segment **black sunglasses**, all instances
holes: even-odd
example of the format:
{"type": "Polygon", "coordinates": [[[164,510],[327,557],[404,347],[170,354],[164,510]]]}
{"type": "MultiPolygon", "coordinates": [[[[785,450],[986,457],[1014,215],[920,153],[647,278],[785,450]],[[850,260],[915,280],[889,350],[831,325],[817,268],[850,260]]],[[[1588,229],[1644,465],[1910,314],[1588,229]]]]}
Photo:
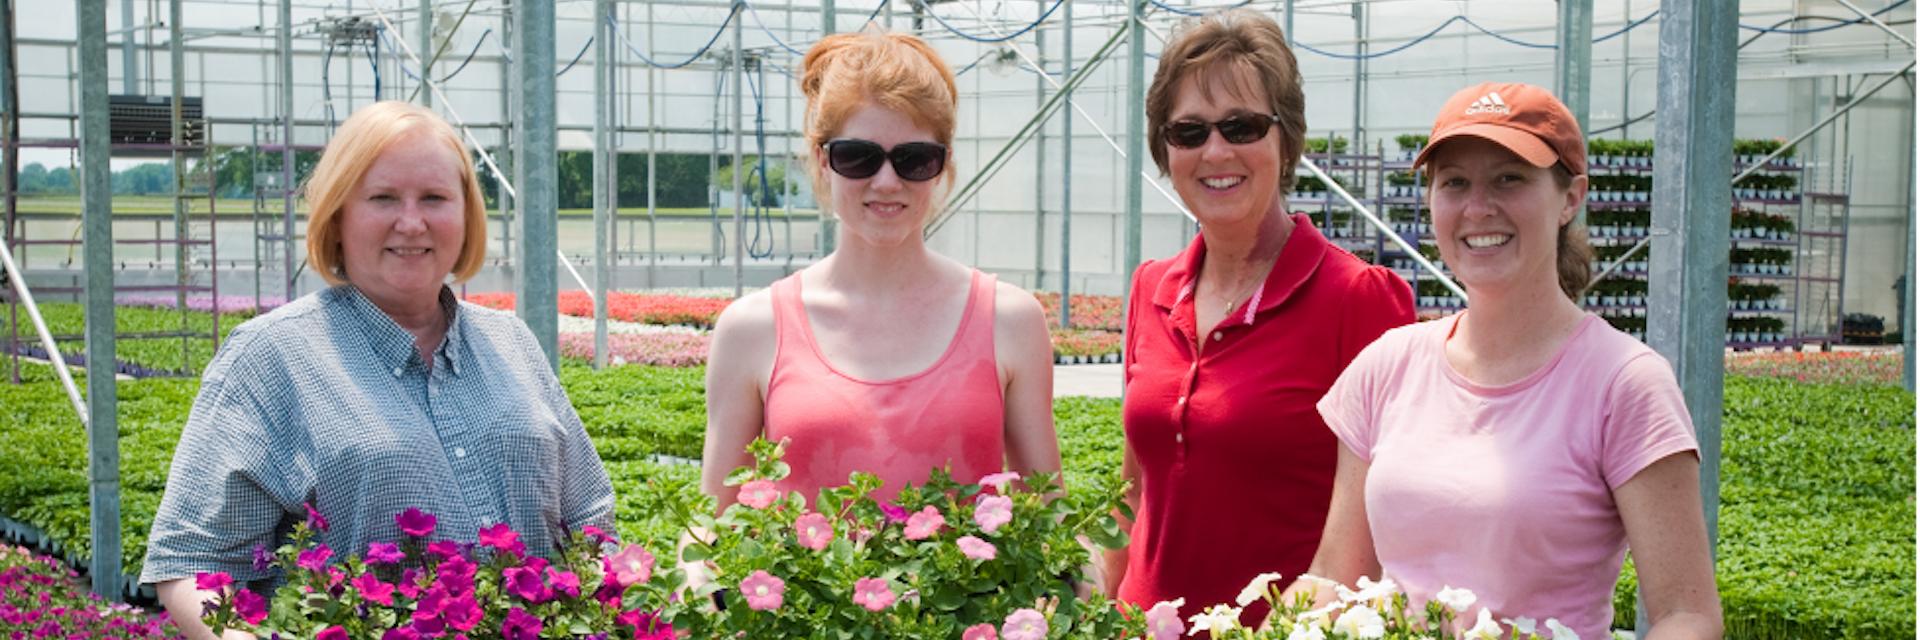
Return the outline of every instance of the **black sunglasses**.
{"type": "Polygon", "coordinates": [[[1206,144],[1212,129],[1217,129],[1228,143],[1238,145],[1252,143],[1264,138],[1270,128],[1281,119],[1277,114],[1237,114],[1212,123],[1193,120],[1179,120],[1164,125],[1161,132],[1163,140],[1170,146],[1186,149],[1196,148],[1206,144]]]}
{"type": "Polygon", "coordinates": [[[837,174],[850,179],[867,179],[877,174],[884,163],[891,162],[896,175],[903,180],[917,182],[933,179],[943,171],[948,152],[946,145],[930,142],[907,142],[887,149],[872,141],[860,139],[843,138],[828,141],[825,145],[829,167],[837,174]]]}

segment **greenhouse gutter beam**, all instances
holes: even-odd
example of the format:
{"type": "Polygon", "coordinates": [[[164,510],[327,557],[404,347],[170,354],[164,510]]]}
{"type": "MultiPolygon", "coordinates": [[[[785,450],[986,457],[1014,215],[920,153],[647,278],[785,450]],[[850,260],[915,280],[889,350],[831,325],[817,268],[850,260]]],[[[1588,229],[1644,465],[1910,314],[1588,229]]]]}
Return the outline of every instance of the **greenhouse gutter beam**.
{"type": "MultiPolygon", "coordinates": [[[[1722,0],[1662,0],[1659,41],[1685,45],[1660,47],[1656,101],[1668,114],[1656,121],[1654,175],[1673,179],[1655,180],[1652,199],[1654,238],[1659,245],[1650,258],[1647,342],[1672,364],[1694,424],[1699,447],[1699,477],[1704,521],[1710,552],[1717,547],[1724,370],[1730,217],[1717,213],[1731,210],[1733,196],[1726,177],[1732,173],[1735,89],[1726,79],[1736,77],[1739,6],[1722,0]]],[[[1644,588],[1638,598],[1637,629],[1642,638],[1650,631],[1644,588]]]]}
{"type": "MultiPolygon", "coordinates": [[[[517,162],[519,242],[523,248],[517,309],[545,353],[550,367],[558,373],[556,253],[557,249],[557,168],[553,162],[517,162]]],[[[553,158],[557,150],[554,5],[547,2],[520,1],[511,5],[516,31],[513,43],[519,98],[516,120],[522,153],[528,158],[553,158]]]]}
{"type": "MultiPolygon", "coordinates": [[[[1559,98],[1572,113],[1580,131],[1585,132],[1589,125],[1592,67],[1593,0],[1559,0],[1558,45],[1555,50],[1556,92],[1559,98]]],[[[1575,224],[1585,227],[1587,214],[1583,202],[1576,212],[1575,224]]]]}
{"type": "Polygon", "coordinates": [[[113,291],[113,243],[111,214],[109,116],[107,110],[109,81],[104,1],[79,2],[76,13],[80,107],[80,146],[86,303],[84,307],[87,361],[92,375],[87,375],[89,418],[83,421],[88,437],[88,459],[91,555],[89,566],[93,593],[109,601],[119,602],[122,552],[117,414],[117,381],[114,371],[116,349],[113,291]]]}

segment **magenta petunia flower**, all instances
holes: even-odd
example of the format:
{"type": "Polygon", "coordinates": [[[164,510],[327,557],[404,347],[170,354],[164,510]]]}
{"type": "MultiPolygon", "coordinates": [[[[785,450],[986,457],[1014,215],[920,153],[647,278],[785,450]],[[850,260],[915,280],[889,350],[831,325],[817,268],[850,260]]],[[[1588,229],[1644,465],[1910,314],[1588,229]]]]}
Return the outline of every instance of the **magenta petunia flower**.
{"type": "Polygon", "coordinates": [[[487,546],[518,557],[523,555],[526,547],[520,539],[520,534],[505,523],[499,523],[489,527],[479,530],[478,540],[481,545],[487,546]]]}
{"type": "Polygon", "coordinates": [[[997,640],[997,634],[993,625],[989,623],[980,623],[967,628],[963,633],[962,640],[997,640]]]}
{"type": "Polygon", "coordinates": [[[981,495],[977,501],[973,516],[974,523],[979,526],[983,532],[991,534],[1004,525],[1010,522],[1012,518],[1012,499],[1006,496],[990,495],[981,495]]]}
{"type": "Polygon", "coordinates": [[[933,505],[928,505],[918,512],[909,517],[903,535],[909,540],[920,540],[933,536],[945,523],[944,517],[933,505]]]}
{"type": "Polygon", "coordinates": [[[297,559],[297,564],[300,568],[316,572],[323,571],[333,552],[326,544],[320,544],[313,548],[299,553],[297,559]]]}
{"type": "Polygon", "coordinates": [[[437,517],[421,511],[417,508],[408,508],[407,510],[395,516],[396,523],[405,534],[417,537],[424,537],[432,534],[437,524],[437,517]]]}
{"type": "Polygon", "coordinates": [[[469,593],[473,590],[474,580],[478,567],[464,558],[456,556],[445,561],[439,566],[436,576],[436,584],[451,594],[469,593]]]}
{"type": "Polygon", "coordinates": [[[273,552],[263,545],[256,545],[253,551],[252,566],[256,572],[264,572],[272,565],[276,558],[273,552]]]}
{"type": "Polygon", "coordinates": [[[538,571],[527,567],[515,567],[506,569],[502,573],[503,589],[508,593],[523,599],[533,604],[539,604],[551,599],[554,593],[544,582],[538,571]]]}
{"type": "Polygon", "coordinates": [[[310,502],[303,505],[306,511],[307,517],[306,523],[310,529],[323,532],[329,530],[329,523],[310,502]]]}
{"type": "Polygon", "coordinates": [[[396,544],[383,542],[371,542],[364,558],[366,563],[372,565],[388,565],[400,563],[405,557],[396,544]]]}
{"type": "Polygon", "coordinates": [[[509,611],[502,623],[501,632],[504,640],[537,640],[544,626],[540,618],[529,613],[523,609],[516,607],[509,611]]]}
{"type": "Polygon", "coordinates": [[[571,572],[559,570],[552,567],[548,567],[544,570],[549,583],[556,592],[565,593],[570,597],[577,598],[580,594],[580,580],[577,574],[571,572]]]}
{"type": "Polygon", "coordinates": [[[740,583],[740,590],[750,609],[758,611],[770,611],[780,608],[783,603],[785,587],[784,581],[762,570],[754,572],[740,583]]]}
{"type": "MultiPolygon", "coordinates": [[[[416,604],[411,618],[417,622],[429,620],[438,620],[442,615],[450,598],[448,593],[443,588],[433,588],[426,591],[416,604]]],[[[438,634],[434,630],[425,628],[420,631],[433,635],[438,634]]]]}
{"type": "Polygon", "coordinates": [[[201,590],[219,592],[234,583],[231,577],[227,572],[212,572],[210,573],[197,573],[195,579],[195,587],[201,590]]]}
{"type": "Polygon", "coordinates": [[[420,640],[420,634],[408,627],[400,627],[402,628],[391,629],[384,632],[379,640],[420,640]]]}
{"type": "Polygon", "coordinates": [[[871,611],[876,612],[886,609],[894,603],[896,598],[887,580],[867,577],[856,581],[853,602],[871,611]]]}
{"type": "Polygon", "coordinates": [[[421,575],[417,568],[409,568],[404,571],[397,587],[398,592],[403,596],[409,599],[417,599],[421,591],[420,581],[421,575]]]}
{"type": "Polygon", "coordinates": [[[994,545],[969,534],[957,540],[957,545],[966,557],[977,560],[994,560],[997,556],[997,550],[994,545]]]}
{"type": "Polygon", "coordinates": [[[247,589],[239,589],[233,593],[233,602],[236,613],[249,624],[257,625],[264,621],[269,612],[268,599],[247,589]]]}
{"type": "Polygon", "coordinates": [[[826,549],[832,541],[833,535],[833,527],[831,523],[822,513],[809,513],[797,519],[794,525],[795,533],[799,543],[804,547],[817,551],[826,549]]]}
{"type": "Polygon", "coordinates": [[[754,509],[765,509],[779,499],[780,493],[772,482],[765,480],[753,480],[742,485],[738,494],[738,502],[754,509]]]}
{"type": "Polygon", "coordinates": [[[889,522],[894,524],[905,523],[908,519],[908,512],[902,507],[886,502],[879,502],[878,505],[883,514],[889,522]]]}
{"type": "Polygon", "coordinates": [[[1044,616],[1034,609],[1028,608],[1022,608],[1009,615],[1002,626],[1000,635],[1006,640],[1045,640],[1048,632],[1048,624],[1044,616]]]}
{"type": "Polygon", "coordinates": [[[655,563],[655,557],[638,544],[627,546],[614,555],[605,559],[606,572],[622,586],[628,586],[648,582],[655,563]]]}
{"type": "Polygon", "coordinates": [[[448,599],[442,611],[442,616],[448,625],[459,631],[470,631],[484,619],[484,611],[476,601],[474,595],[470,592],[448,599]]]}
{"type": "Polygon", "coordinates": [[[375,575],[371,573],[365,573],[351,580],[352,587],[366,600],[393,607],[394,602],[393,597],[395,590],[394,585],[383,582],[375,575]]]}
{"type": "Polygon", "coordinates": [[[583,536],[596,544],[605,544],[613,540],[613,536],[605,531],[593,525],[584,525],[581,531],[583,536]]]}
{"type": "Polygon", "coordinates": [[[431,543],[427,546],[427,552],[443,560],[449,560],[466,555],[460,543],[444,540],[431,543]]]}
{"type": "Polygon", "coordinates": [[[348,640],[349,636],[343,628],[336,626],[330,626],[315,635],[315,640],[348,640]]]}

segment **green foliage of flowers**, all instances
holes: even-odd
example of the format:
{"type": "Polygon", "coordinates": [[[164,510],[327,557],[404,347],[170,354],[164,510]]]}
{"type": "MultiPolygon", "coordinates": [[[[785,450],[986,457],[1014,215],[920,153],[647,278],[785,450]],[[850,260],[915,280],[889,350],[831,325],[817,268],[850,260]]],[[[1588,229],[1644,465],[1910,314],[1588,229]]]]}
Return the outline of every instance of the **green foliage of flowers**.
{"type": "MultiPolygon", "coordinates": [[[[115,345],[116,358],[120,361],[155,371],[186,374],[200,371],[212,357],[215,347],[209,336],[213,330],[214,318],[211,313],[125,306],[115,308],[116,333],[126,335],[188,332],[200,337],[178,338],[118,338],[115,345]]],[[[84,304],[43,302],[39,307],[50,331],[56,336],[82,336],[84,332],[84,304]]],[[[35,328],[24,309],[19,312],[18,329],[21,340],[37,347],[41,344],[35,328]]],[[[233,328],[252,316],[244,313],[222,313],[219,320],[222,341],[233,328]]],[[[84,354],[84,341],[76,340],[57,342],[63,354],[84,354]]],[[[0,335],[12,329],[11,314],[0,313],[0,335]]]]}

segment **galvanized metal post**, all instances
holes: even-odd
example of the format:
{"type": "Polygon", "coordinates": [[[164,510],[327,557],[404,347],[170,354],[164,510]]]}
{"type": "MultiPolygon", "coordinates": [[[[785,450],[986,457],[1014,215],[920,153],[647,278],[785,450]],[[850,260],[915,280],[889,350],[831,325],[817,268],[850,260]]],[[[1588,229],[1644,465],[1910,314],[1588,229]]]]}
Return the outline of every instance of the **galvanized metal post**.
{"type": "MultiPolygon", "coordinates": [[[[1060,287],[1061,294],[1059,320],[1060,327],[1067,328],[1071,326],[1071,270],[1073,147],[1074,118],[1070,115],[1063,117],[1062,137],[1061,228],[1060,287]]],[[[1063,8],[1063,77],[1070,78],[1074,75],[1074,50],[1073,45],[1074,11],[1072,2],[1067,2],[1063,8]]],[[[1061,90],[1066,93],[1064,100],[1071,103],[1074,85],[1068,82],[1061,90]]]]}
{"type": "Polygon", "coordinates": [[[1144,8],[1145,0],[1130,0],[1129,5],[1128,40],[1127,99],[1123,104],[1127,112],[1127,159],[1124,246],[1123,252],[1122,277],[1130,279],[1142,260],[1142,181],[1138,177],[1144,166],[1146,126],[1144,108],[1146,85],[1144,8]]]}
{"type": "MultiPolygon", "coordinates": [[[[1560,100],[1569,108],[1583,133],[1589,129],[1590,93],[1592,70],[1592,44],[1593,0],[1559,0],[1558,45],[1555,51],[1556,92],[1560,100]]],[[[1577,223],[1585,225],[1586,211],[1583,205],[1577,213],[1577,223]]]]}
{"type": "MultiPolygon", "coordinates": [[[[1659,42],[1672,44],[1660,48],[1657,102],[1667,115],[1656,122],[1655,175],[1649,285],[1648,343],[1672,364],[1696,428],[1701,457],[1700,486],[1709,541],[1717,540],[1720,456],[1728,273],[1730,189],[1735,96],[1733,78],[1737,77],[1737,4],[1714,0],[1662,0],[1659,42]]],[[[1638,620],[1642,636],[1649,630],[1643,590],[1638,620]]]]}
{"type": "Polygon", "coordinates": [[[116,338],[115,334],[113,242],[111,221],[110,158],[105,3],[101,0],[82,2],[77,7],[78,66],[80,90],[80,143],[82,183],[83,237],[86,303],[84,308],[88,375],[88,467],[92,556],[89,564],[93,593],[110,601],[120,601],[121,555],[119,460],[117,420],[117,389],[115,373],[116,338]]]}
{"type": "Polygon", "coordinates": [[[731,59],[734,75],[732,120],[733,146],[731,174],[735,206],[733,211],[734,261],[733,267],[734,285],[734,298],[739,298],[743,294],[744,264],[746,242],[744,230],[747,201],[745,197],[743,177],[746,170],[743,157],[744,100],[747,93],[745,67],[747,59],[743,50],[743,32],[746,16],[741,15],[733,21],[733,48],[731,59]]]}
{"type": "Polygon", "coordinates": [[[120,0],[121,33],[120,48],[123,69],[122,80],[122,93],[128,95],[138,95],[139,74],[136,43],[135,42],[134,5],[137,0],[120,0]]]}
{"type": "MultiPolygon", "coordinates": [[[[818,226],[820,258],[824,258],[833,252],[837,241],[837,220],[830,211],[830,203],[821,199],[826,195],[816,193],[815,197],[818,214],[818,226]]],[[[823,37],[837,33],[836,0],[821,0],[822,33],[823,37]]],[[[814,149],[810,153],[818,153],[819,149],[814,149]]],[[[810,156],[806,161],[814,161],[810,156]]]]}
{"type": "Polygon", "coordinates": [[[520,108],[516,113],[525,161],[517,163],[521,257],[522,295],[516,304],[519,313],[546,354],[550,367],[558,371],[556,254],[557,194],[557,145],[554,36],[556,24],[553,3],[522,0],[511,7],[515,23],[514,54],[520,108]]]}
{"type": "Polygon", "coordinates": [[[433,0],[418,0],[418,34],[419,42],[418,49],[422,64],[419,83],[415,93],[421,96],[422,105],[432,108],[433,104],[432,92],[427,87],[429,79],[433,77],[432,68],[437,56],[433,43],[433,32],[434,16],[432,6],[433,0]]]}
{"type": "Polygon", "coordinates": [[[291,8],[293,0],[279,0],[279,23],[281,27],[277,34],[277,45],[279,56],[279,114],[281,118],[282,163],[280,188],[282,192],[283,210],[282,240],[284,277],[284,302],[291,302],[296,298],[295,243],[295,183],[294,115],[293,99],[294,87],[292,37],[294,27],[291,8]]]}
{"type": "MultiPolygon", "coordinates": [[[[658,261],[657,238],[657,156],[659,119],[657,115],[658,69],[653,65],[647,65],[647,112],[648,116],[647,177],[648,263],[647,287],[654,287],[658,261]]],[[[651,55],[654,45],[654,4],[647,3],[648,48],[651,55]]]]}
{"type": "Polygon", "coordinates": [[[174,234],[176,293],[175,300],[178,313],[182,360],[183,364],[190,360],[187,307],[187,288],[191,285],[188,267],[188,225],[186,195],[186,165],[182,150],[187,143],[183,110],[186,71],[183,30],[183,0],[169,0],[169,50],[171,99],[170,104],[170,142],[169,155],[171,176],[174,234]]]}
{"type": "MultiPolygon", "coordinates": [[[[1916,389],[1915,343],[1914,328],[1920,322],[1916,322],[1916,259],[1916,232],[1920,232],[1920,218],[1916,218],[1915,191],[1912,184],[1915,166],[1920,166],[1920,148],[1910,148],[1908,152],[1909,169],[1906,173],[1910,186],[1906,190],[1908,214],[1906,237],[1905,277],[1900,299],[1895,302],[1902,307],[1900,328],[1903,347],[1903,385],[1911,394],[1916,389]]],[[[1909,122],[1912,122],[1913,104],[1909,101],[1909,122]]]]}
{"type": "Polygon", "coordinates": [[[594,368],[601,369],[608,364],[608,297],[613,273],[607,230],[617,203],[612,164],[615,160],[611,122],[614,96],[612,89],[613,76],[616,71],[612,42],[614,35],[612,0],[594,0],[594,48],[595,62],[593,167],[594,175],[595,308],[594,351],[594,368]]]}
{"type": "MultiPolygon", "coordinates": [[[[1043,126],[1036,134],[1034,205],[1034,274],[1031,288],[1038,291],[1044,288],[1046,210],[1045,175],[1047,163],[1046,130],[1043,126]]],[[[1045,63],[1045,29],[1035,29],[1034,36],[1038,72],[1034,78],[1036,107],[1044,104],[1046,99],[1047,82],[1045,63]]],[[[1044,12],[1046,0],[1035,0],[1038,11],[1044,12]]],[[[914,5],[915,20],[920,17],[919,5],[914,5]]]]}
{"type": "MultiPolygon", "coordinates": [[[[517,146],[516,140],[519,130],[516,117],[512,115],[518,112],[515,106],[518,95],[513,60],[504,60],[499,67],[501,88],[499,92],[503,117],[499,145],[496,150],[495,160],[500,172],[518,177],[517,146]]],[[[523,279],[519,277],[522,262],[520,247],[515,241],[514,229],[518,222],[518,197],[504,188],[498,188],[496,201],[501,221],[501,242],[508,274],[512,277],[512,288],[518,298],[526,293],[522,288],[523,279]]],[[[511,44],[514,40],[514,18],[511,6],[513,0],[502,0],[506,6],[500,15],[502,41],[511,44]]]]}

